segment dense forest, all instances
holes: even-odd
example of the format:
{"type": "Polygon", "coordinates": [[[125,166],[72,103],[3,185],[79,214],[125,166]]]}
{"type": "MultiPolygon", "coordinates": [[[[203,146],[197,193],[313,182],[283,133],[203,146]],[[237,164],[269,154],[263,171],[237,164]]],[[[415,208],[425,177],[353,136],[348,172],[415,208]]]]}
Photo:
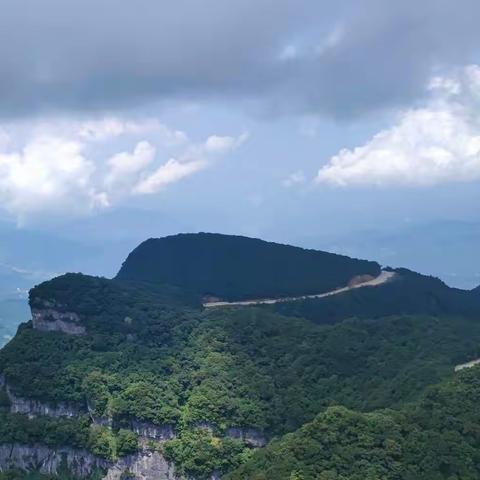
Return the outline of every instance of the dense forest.
{"type": "Polygon", "coordinates": [[[281,314],[301,317],[319,324],[329,324],[353,317],[368,319],[400,314],[408,315],[419,314],[436,316],[449,315],[460,315],[477,319],[480,311],[480,296],[474,293],[480,293],[480,289],[469,291],[451,288],[437,278],[423,275],[404,269],[388,269],[396,273],[393,280],[373,288],[359,288],[342,294],[321,298],[314,298],[276,304],[266,307],[262,307],[281,314]]]}
{"type": "Polygon", "coordinates": [[[454,377],[426,390],[419,400],[396,410],[382,410],[371,413],[361,413],[338,406],[330,407],[297,431],[272,442],[264,449],[257,451],[250,460],[236,471],[226,476],[226,480],[363,480],[368,479],[401,480],[474,480],[479,478],[480,458],[480,411],[478,407],[480,399],[480,367],[461,371],[454,377]]]}
{"type": "Polygon", "coordinates": [[[254,298],[293,296],[307,294],[316,294],[345,286],[355,276],[368,274],[376,277],[380,272],[380,267],[377,263],[319,251],[310,250],[243,237],[203,233],[205,234],[184,234],[145,241],[130,254],[117,275],[117,279],[144,281],[160,284],[174,285],[186,290],[231,301],[254,298]]]}
{"type": "MultiPolygon", "coordinates": [[[[0,372],[14,395],[52,405],[67,405],[79,412],[76,418],[30,417],[10,412],[10,400],[6,390],[0,390],[0,443],[63,445],[85,449],[104,459],[114,460],[139,449],[139,440],[131,428],[132,420],[171,428],[176,436],[154,447],[175,464],[176,472],[201,480],[209,478],[213,471],[237,479],[378,479],[471,479],[474,471],[480,472],[480,461],[472,453],[476,443],[474,403],[480,392],[477,369],[454,374],[454,366],[480,357],[480,307],[477,294],[451,289],[438,280],[399,269],[394,281],[377,287],[366,287],[325,299],[265,306],[203,310],[200,291],[140,278],[110,280],[78,274],[66,274],[31,290],[30,303],[33,311],[75,312],[86,331],[82,336],[35,329],[31,321],[22,325],[13,340],[0,351],[0,372]],[[227,434],[233,428],[249,430],[271,442],[266,449],[257,451],[251,443],[227,434]],[[427,438],[435,439],[423,450],[428,460],[434,448],[457,449],[422,465],[417,461],[416,445],[427,438]],[[469,433],[460,442],[455,441],[462,431],[469,433]]],[[[22,478],[20,472],[7,472],[0,480],[22,478]]]]}

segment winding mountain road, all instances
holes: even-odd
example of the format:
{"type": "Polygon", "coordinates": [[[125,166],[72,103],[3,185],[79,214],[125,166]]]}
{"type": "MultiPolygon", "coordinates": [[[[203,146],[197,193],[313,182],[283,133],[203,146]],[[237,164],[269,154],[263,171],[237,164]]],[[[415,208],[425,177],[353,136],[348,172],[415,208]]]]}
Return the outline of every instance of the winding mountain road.
{"type": "Polygon", "coordinates": [[[211,308],[235,306],[244,306],[266,304],[271,304],[308,299],[322,298],[346,292],[354,289],[366,287],[373,287],[384,284],[395,276],[395,272],[386,271],[382,271],[379,276],[372,279],[357,283],[357,284],[340,288],[324,293],[299,296],[264,299],[244,300],[243,301],[227,302],[223,301],[207,302],[202,305],[206,308],[211,308]]]}

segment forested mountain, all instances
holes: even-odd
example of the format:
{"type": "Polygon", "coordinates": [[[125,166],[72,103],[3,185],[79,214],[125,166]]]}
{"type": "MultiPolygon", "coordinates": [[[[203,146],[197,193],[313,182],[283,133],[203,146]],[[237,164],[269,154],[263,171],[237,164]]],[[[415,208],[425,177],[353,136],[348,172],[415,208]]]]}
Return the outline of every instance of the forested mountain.
{"type": "Polygon", "coordinates": [[[294,302],[278,303],[267,308],[282,314],[298,316],[323,324],[334,323],[351,317],[364,318],[372,318],[400,314],[451,315],[462,315],[477,318],[480,310],[480,295],[475,295],[474,292],[480,293],[480,289],[472,291],[451,288],[437,278],[422,275],[406,269],[394,269],[395,277],[390,281],[372,288],[364,288],[356,289],[337,295],[320,298],[307,299],[294,302]]]}
{"type": "Polygon", "coordinates": [[[397,269],[392,280],[382,285],[359,288],[321,299],[278,303],[274,305],[204,309],[201,298],[208,293],[235,299],[262,292],[275,297],[294,292],[295,283],[276,283],[260,253],[272,249],[265,257],[297,278],[306,275],[305,288],[318,278],[324,287],[344,285],[359,274],[376,273],[379,265],[242,238],[213,235],[187,235],[147,241],[131,254],[115,280],[70,273],[37,286],[29,292],[33,320],[22,325],[14,339],[0,351],[0,470],[9,470],[1,480],[29,478],[26,472],[69,477],[150,480],[241,478],[262,480],[301,479],[471,479],[480,474],[480,464],[473,452],[476,445],[474,402],[480,395],[476,368],[455,374],[455,366],[480,358],[480,299],[475,293],[447,288],[440,280],[397,269]],[[425,455],[433,455],[434,448],[457,449],[421,466],[416,460],[415,447],[427,437],[435,438],[425,455]],[[152,258],[133,274],[139,250],[143,259],[146,245],[152,258]],[[243,270],[239,266],[257,248],[258,259],[243,270]],[[173,276],[175,259],[181,263],[185,276],[173,276]],[[241,290],[237,298],[229,289],[237,284],[241,290]],[[220,292],[230,270],[233,280],[220,292]],[[190,260],[196,268],[213,269],[196,275],[190,260]],[[230,259],[225,245],[236,244],[230,259]],[[323,267],[320,273],[311,268],[316,262],[323,267]],[[465,395],[465,409],[457,402],[465,395]],[[200,288],[204,278],[210,288],[200,288]],[[293,257],[301,258],[295,269],[293,257]],[[456,440],[462,430],[466,438],[456,440]]]}
{"type": "Polygon", "coordinates": [[[380,272],[380,266],[376,263],[318,251],[283,245],[245,237],[204,233],[199,234],[184,234],[149,240],[143,243],[130,254],[117,275],[118,279],[142,281],[174,285],[186,290],[227,300],[238,300],[254,298],[289,296],[320,293],[345,286],[353,277],[366,274],[377,276],[380,272]]]}
{"type": "Polygon", "coordinates": [[[479,478],[480,416],[478,405],[480,398],[480,367],[462,371],[454,377],[426,390],[419,400],[397,410],[381,410],[370,413],[360,413],[337,406],[328,408],[296,432],[274,441],[264,449],[256,452],[253,458],[235,472],[225,477],[229,480],[315,480],[346,479],[350,480],[381,479],[437,480],[446,479],[474,480],[479,478]]]}

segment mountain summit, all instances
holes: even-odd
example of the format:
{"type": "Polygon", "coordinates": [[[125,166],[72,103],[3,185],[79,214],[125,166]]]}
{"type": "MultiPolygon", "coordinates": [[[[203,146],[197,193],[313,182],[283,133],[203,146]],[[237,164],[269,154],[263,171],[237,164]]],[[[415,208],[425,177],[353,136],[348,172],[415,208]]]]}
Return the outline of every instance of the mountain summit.
{"type": "Polygon", "coordinates": [[[377,262],[353,259],[348,257],[325,252],[300,248],[246,237],[207,233],[183,234],[155,239],[148,239],[131,252],[117,275],[117,279],[141,281],[159,284],[170,284],[206,296],[230,301],[266,297],[278,297],[321,293],[345,286],[356,277],[368,275],[372,277],[378,276],[382,270],[377,262]]]}

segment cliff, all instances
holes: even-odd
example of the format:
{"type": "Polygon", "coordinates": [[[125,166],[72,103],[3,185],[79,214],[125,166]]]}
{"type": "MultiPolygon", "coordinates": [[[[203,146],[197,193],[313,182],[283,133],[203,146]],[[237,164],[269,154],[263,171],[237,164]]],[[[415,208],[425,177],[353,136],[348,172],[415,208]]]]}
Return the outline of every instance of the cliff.
{"type": "Polygon", "coordinates": [[[8,445],[0,445],[0,470],[16,469],[26,471],[34,471],[46,474],[61,476],[62,472],[67,471],[80,478],[85,478],[100,471],[104,472],[102,480],[119,480],[127,478],[138,480],[176,480],[180,478],[174,474],[174,468],[159,452],[144,450],[134,455],[130,455],[113,462],[102,459],[84,450],[77,450],[69,448],[62,448],[54,449],[39,445],[31,445],[12,444],[8,445]]]}
{"type": "Polygon", "coordinates": [[[79,315],[73,312],[63,312],[50,303],[45,301],[43,304],[43,308],[36,307],[31,309],[33,325],[35,329],[43,331],[58,331],[69,334],[78,335],[85,334],[85,326],[81,325],[81,321],[79,315]]]}

